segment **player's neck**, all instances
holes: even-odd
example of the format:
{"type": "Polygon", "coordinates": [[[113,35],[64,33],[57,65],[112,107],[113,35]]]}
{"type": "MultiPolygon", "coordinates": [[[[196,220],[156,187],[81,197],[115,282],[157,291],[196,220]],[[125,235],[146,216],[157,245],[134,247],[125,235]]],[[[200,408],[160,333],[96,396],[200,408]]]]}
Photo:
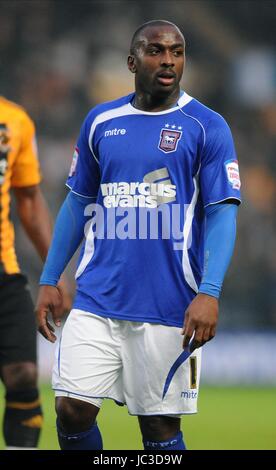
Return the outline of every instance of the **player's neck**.
{"type": "Polygon", "coordinates": [[[178,87],[172,94],[165,96],[157,96],[149,94],[150,93],[141,92],[137,90],[134,97],[132,104],[137,109],[150,112],[157,112],[169,109],[175,106],[179,99],[181,93],[178,87]]]}

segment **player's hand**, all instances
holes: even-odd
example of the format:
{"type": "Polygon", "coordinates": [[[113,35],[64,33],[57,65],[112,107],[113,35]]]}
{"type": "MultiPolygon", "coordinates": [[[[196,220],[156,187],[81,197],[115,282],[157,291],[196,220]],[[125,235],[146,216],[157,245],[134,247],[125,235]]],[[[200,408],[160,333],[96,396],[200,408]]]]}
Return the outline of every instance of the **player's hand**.
{"type": "Polygon", "coordinates": [[[39,292],[36,308],[35,310],[38,327],[38,331],[44,336],[44,338],[53,343],[57,340],[55,333],[54,335],[55,330],[48,320],[48,315],[51,314],[53,319],[54,324],[59,328],[61,324],[61,319],[64,313],[62,295],[58,287],[44,285],[40,287],[39,292]]]}
{"type": "Polygon", "coordinates": [[[72,296],[70,291],[70,287],[67,279],[65,275],[63,273],[57,285],[58,289],[61,294],[62,298],[62,306],[64,313],[66,313],[70,312],[72,305],[72,296]]]}
{"type": "Polygon", "coordinates": [[[185,349],[189,347],[191,352],[197,348],[203,346],[206,342],[211,340],[215,336],[219,310],[218,304],[218,300],[214,297],[204,294],[199,293],[190,304],[185,313],[185,319],[183,327],[182,334],[184,336],[183,343],[183,348],[185,349]],[[193,338],[191,344],[190,343],[192,336],[193,338]]]}

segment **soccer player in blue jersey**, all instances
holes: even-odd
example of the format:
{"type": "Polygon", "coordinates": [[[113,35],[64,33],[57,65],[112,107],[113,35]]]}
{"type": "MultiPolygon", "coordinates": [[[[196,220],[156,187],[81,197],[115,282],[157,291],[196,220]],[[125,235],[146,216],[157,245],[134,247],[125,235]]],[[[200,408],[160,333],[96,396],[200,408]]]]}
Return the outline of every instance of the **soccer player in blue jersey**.
{"type": "Polygon", "coordinates": [[[50,313],[57,327],[61,324],[61,295],[56,286],[62,272],[81,242],[82,247],[76,275],[77,290],[73,308],[64,326],[58,346],[53,376],[53,386],[56,395],[57,429],[61,449],[102,449],[102,438],[95,420],[105,397],[128,406],[129,413],[138,417],[145,450],[184,450],[185,446],[180,426],[180,415],[196,413],[200,373],[201,347],[215,336],[218,314],[218,301],[222,284],[234,247],[237,206],[240,202],[240,184],[237,160],[230,129],[222,117],[181,90],[179,85],[185,62],[185,40],[179,28],[170,22],[158,20],[145,23],[133,34],[127,68],[135,75],[135,93],[97,106],[89,112],[81,128],[67,184],[70,190],[57,218],[53,240],[41,278],[37,310],[39,330],[51,343],[57,339],[47,317],[50,313]]]}

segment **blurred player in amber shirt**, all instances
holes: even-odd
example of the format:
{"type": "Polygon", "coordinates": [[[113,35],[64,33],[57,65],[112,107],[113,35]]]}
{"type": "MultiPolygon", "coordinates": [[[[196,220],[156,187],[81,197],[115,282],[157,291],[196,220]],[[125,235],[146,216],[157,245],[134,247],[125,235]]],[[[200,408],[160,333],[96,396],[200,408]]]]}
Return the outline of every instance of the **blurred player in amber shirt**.
{"type": "MultiPolygon", "coordinates": [[[[52,227],[51,218],[45,201],[39,187],[41,177],[35,139],[35,130],[33,122],[22,108],[0,96],[0,375],[6,390],[6,406],[4,416],[4,436],[7,447],[16,449],[37,447],[42,421],[42,416],[37,385],[36,344],[36,329],[33,305],[26,278],[20,271],[14,247],[14,229],[10,217],[11,188],[15,196],[18,214],[21,222],[28,236],[34,245],[41,258],[45,260],[51,238],[52,227]]],[[[68,293],[66,292],[66,304],[60,305],[61,310],[66,309],[70,301],[68,293]]],[[[58,287],[66,291],[66,286],[62,284],[58,287]]]]}

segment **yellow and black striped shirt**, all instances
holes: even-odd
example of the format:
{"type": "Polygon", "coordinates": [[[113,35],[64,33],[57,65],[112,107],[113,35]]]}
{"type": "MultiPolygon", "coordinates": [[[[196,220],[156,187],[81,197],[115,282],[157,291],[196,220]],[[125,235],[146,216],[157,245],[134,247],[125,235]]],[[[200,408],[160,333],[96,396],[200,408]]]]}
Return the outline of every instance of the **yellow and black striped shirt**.
{"type": "Polygon", "coordinates": [[[14,244],[14,230],[12,222],[10,220],[10,191],[12,187],[25,187],[35,185],[41,182],[41,178],[35,142],[35,128],[33,122],[22,108],[0,96],[0,273],[14,274],[20,272],[16,256],[14,244]]]}

